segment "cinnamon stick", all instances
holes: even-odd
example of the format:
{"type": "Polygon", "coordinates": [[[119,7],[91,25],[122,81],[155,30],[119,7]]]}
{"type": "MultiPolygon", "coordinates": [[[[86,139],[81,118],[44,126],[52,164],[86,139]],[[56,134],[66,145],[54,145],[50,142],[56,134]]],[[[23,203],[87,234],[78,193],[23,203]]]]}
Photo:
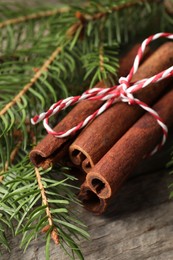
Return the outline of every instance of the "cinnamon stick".
{"type": "MultiPolygon", "coordinates": [[[[55,163],[67,153],[67,150],[69,146],[69,137],[63,138],[57,138],[51,134],[47,134],[41,141],[30,153],[30,159],[33,164],[38,167],[48,168],[50,165],[55,163]]],[[[92,102],[86,101],[82,101],[73,108],[66,116],[66,117],[55,126],[54,131],[58,132],[70,129],[88,116],[101,106],[102,102],[103,101],[96,101],[92,102]]],[[[100,82],[95,86],[99,88],[105,87],[105,86],[103,82],[100,82]]]]}
{"type": "MultiPolygon", "coordinates": [[[[160,141],[162,136],[162,132],[161,128],[155,119],[148,113],[147,113],[137,121],[119,140],[102,158],[88,174],[86,178],[87,183],[89,187],[99,198],[106,199],[111,197],[116,194],[121,186],[127,178],[133,171],[145,155],[152,151],[155,147],[160,141]]],[[[160,116],[163,119],[167,126],[169,128],[173,126],[173,89],[163,97],[159,100],[153,108],[160,116]]]]}
{"type": "MultiPolygon", "coordinates": [[[[70,158],[74,164],[81,164],[83,169],[87,174],[91,169],[102,157],[137,120],[141,117],[144,112],[144,110],[137,106],[130,106],[127,104],[120,102],[115,104],[92,122],[87,128],[85,128],[72,144],[69,149],[70,158]],[[76,161],[76,157],[80,154],[80,160],[76,161]]],[[[133,76],[132,81],[133,82],[152,76],[169,67],[173,64],[173,43],[169,42],[163,45],[152,54],[139,68],[136,74],[133,76]]],[[[168,80],[165,80],[141,90],[136,93],[136,97],[151,106],[160,96],[163,93],[168,82],[168,80]]]]}
{"type": "MultiPolygon", "coordinates": [[[[48,168],[52,164],[54,164],[60,160],[67,152],[70,142],[69,137],[65,138],[57,138],[50,134],[47,134],[43,140],[30,152],[30,159],[33,164],[38,167],[48,168]]],[[[91,114],[104,103],[101,101],[83,101],[78,104],[68,113],[64,119],[55,126],[54,131],[58,132],[70,129],[91,114]]],[[[139,44],[137,44],[128,52],[127,57],[128,62],[126,64],[123,58],[120,61],[120,70],[121,76],[125,76],[124,72],[128,71],[132,65],[135,56],[139,47],[139,44]]],[[[76,164],[83,159],[83,154],[77,153],[75,157],[76,164]]],[[[100,82],[95,86],[99,88],[104,88],[105,86],[104,82],[100,82]]],[[[147,53],[149,52],[149,48],[146,52],[147,53]]]]}

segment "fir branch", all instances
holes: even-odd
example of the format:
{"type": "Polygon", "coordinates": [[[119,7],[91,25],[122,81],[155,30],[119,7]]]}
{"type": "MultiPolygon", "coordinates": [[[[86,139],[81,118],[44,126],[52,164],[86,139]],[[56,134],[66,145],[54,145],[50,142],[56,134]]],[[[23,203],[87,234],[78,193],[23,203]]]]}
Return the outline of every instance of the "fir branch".
{"type": "Polygon", "coordinates": [[[14,97],[12,101],[11,101],[7,104],[5,106],[0,112],[0,116],[1,116],[7,112],[9,108],[10,108],[19,101],[24,94],[31,88],[40,77],[44,71],[46,71],[51,63],[53,62],[57,55],[61,52],[61,48],[59,47],[56,48],[56,49],[51,55],[44,63],[42,66],[35,74],[31,79],[29,83],[27,83],[19,93],[14,97]]]}
{"type": "MultiPolygon", "coordinates": [[[[105,12],[99,12],[91,16],[83,14],[78,15],[79,19],[83,21],[98,20],[99,20],[113,12],[117,12],[122,10],[125,9],[130,8],[137,5],[145,3],[154,2],[161,2],[157,0],[131,0],[126,2],[124,1],[126,3],[120,3],[123,1],[120,1],[116,3],[113,4],[116,5],[112,7],[105,12]]],[[[103,6],[104,8],[104,4],[103,2],[103,6]]]]}
{"type": "MultiPolygon", "coordinates": [[[[60,242],[61,247],[67,250],[64,246],[66,245],[74,252],[78,255],[82,255],[74,240],[79,236],[88,238],[88,234],[85,229],[85,225],[81,223],[71,210],[68,204],[79,204],[72,189],[77,189],[76,187],[68,183],[68,181],[75,181],[74,177],[64,173],[64,169],[62,167],[58,169],[59,175],[57,179],[56,171],[53,175],[51,168],[45,171],[36,169],[33,168],[26,155],[19,163],[14,166],[9,168],[2,183],[0,185],[0,213],[6,214],[5,220],[9,223],[14,219],[17,225],[15,228],[15,235],[22,234],[21,246],[26,250],[30,241],[36,237],[40,231],[46,233],[46,251],[49,251],[49,244],[50,242],[49,237],[50,235],[56,244],[60,242]],[[57,235],[59,235],[59,241],[57,236],[57,235]],[[39,184],[39,190],[38,187],[38,182],[39,184]]],[[[0,218],[0,225],[4,223],[4,218],[0,218]]]]}
{"type": "MultiPolygon", "coordinates": [[[[74,36],[76,32],[77,29],[81,26],[82,28],[86,27],[89,22],[104,19],[111,14],[115,12],[115,13],[121,11],[125,9],[126,10],[137,5],[150,3],[158,2],[159,4],[160,0],[157,1],[153,0],[131,0],[124,3],[121,3],[122,1],[119,3],[114,3],[114,6],[113,6],[109,8],[108,9],[106,5],[106,11],[101,12],[85,13],[85,8],[84,10],[76,11],[75,16],[78,20],[75,24],[74,24],[68,29],[67,34],[69,36],[74,36]]],[[[102,9],[104,9],[104,2],[103,4],[99,3],[101,4],[96,4],[97,9],[96,10],[99,8],[102,9]]],[[[92,2],[91,5],[92,7],[92,2]]]]}
{"type": "MultiPolygon", "coordinates": [[[[19,17],[6,20],[2,22],[0,22],[0,29],[7,26],[12,25],[13,25],[29,21],[30,20],[37,20],[42,18],[46,18],[58,14],[66,13],[70,11],[70,7],[62,7],[57,9],[51,10],[41,11],[36,13],[32,13],[24,16],[19,17]]],[[[113,6],[109,11],[101,13],[97,13],[92,16],[92,17],[88,15],[83,14],[78,11],[76,14],[76,16],[79,20],[83,22],[92,20],[96,20],[100,19],[105,16],[109,14],[110,12],[119,11],[123,9],[128,8],[137,4],[139,4],[145,2],[150,2],[154,0],[134,0],[136,1],[131,1],[117,6],[113,6]]],[[[86,5],[85,3],[85,8],[87,8],[87,6],[91,3],[87,3],[86,5]]]]}
{"type": "Polygon", "coordinates": [[[66,12],[68,12],[70,9],[67,7],[63,7],[65,8],[61,8],[53,10],[41,11],[36,13],[30,14],[23,16],[6,20],[0,23],[0,29],[7,26],[12,25],[13,25],[29,21],[30,20],[37,20],[43,18],[45,18],[66,12]]]}
{"type": "Polygon", "coordinates": [[[43,206],[44,205],[46,206],[45,211],[46,209],[46,214],[48,218],[49,225],[43,228],[42,231],[42,232],[46,232],[49,229],[51,229],[51,237],[53,240],[55,244],[59,244],[59,238],[57,228],[55,227],[54,226],[51,214],[49,207],[48,201],[46,195],[44,187],[42,183],[42,181],[40,173],[38,168],[35,168],[35,172],[38,184],[38,186],[41,192],[43,206]]]}
{"type": "Polygon", "coordinates": [[[115,84],[116,72],[118,65],[118,59],[116,58],[117,54],[117,51],[118,47],[116,43],[110,47],[105,45],[101,45],[99,49],[95,48],[92,50],[87,54],[82,56],[81,60],[82,58],[83,65],[86,69],[85,79],[89,78],[92,74],[92,79],[90,83],[90,87],[93,87],[96,82],[101,81],[103,80],[107,86],[115,84]]]}

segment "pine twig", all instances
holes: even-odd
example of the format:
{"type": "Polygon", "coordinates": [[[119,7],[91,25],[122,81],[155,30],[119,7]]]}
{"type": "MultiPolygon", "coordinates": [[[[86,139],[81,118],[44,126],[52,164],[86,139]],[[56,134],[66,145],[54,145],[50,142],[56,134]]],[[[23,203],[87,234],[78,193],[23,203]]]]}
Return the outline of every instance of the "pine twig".
{"type": "MultiPolygon", "coordinates": [[[[82,25],[82,29],[83,28],[87,25],[88,22],[102,19],[104,17],[108,16],[110,13],[115,12],[122,11],[120,10],[126,9],[141,3],[153,2],[157,1],[155,0],[135,0],[132,2],[126,3],[116,6],[113,7],[108,10],[109,11],[103,12],[99,12],[92,15],[88,14],[82,13],[79,11],[76,12],[75,15],[78,20],[77,22],[70,27],[67,31],[67,36],[69,36],[73,37],[75,34],[78,28],[82,25]]],[[[157,0],[158,1],[160,0],[157,0]]]]}
{"type": "Polygon", "coordinates": [[[100,69],[100,71],[103,72],[104,70],[104,58],[103,54],[104,56],[103,51],[103,46],[100,46],[99,51],[99,59],[100,63],[99,61],[100,69]]]}
{"type": "Polygon", "coordinates": [[[131,2],[122,4],[122,5],[112,7],[108,12],[103,12],[103,13],[101,12],[96,14],[92,16],[92,20],[96,20],[101,19],[101,18],[106,16],[111,12],[115,12],[120,11],[124,9],[129,8],[135,5],[142,3],[152,2],[156,2],[156,0],[138,0],[131,2]]]}
{"type": "Polygon", "coordinates": [[[39,188],[41,192],[42,200],[43,203],[46,207],[46,214],[48,218],[48,221],[49,225],[45,226],[42,230],[42,232],[46,232],[51,228],[52,228],[51,235],[51,237],[55,244],[59,244],[59,238],[57,228],[54,226],[51,214],[49,207],[48,201],[46,196],[44,187],[42,183],[41,176],[39,171],[38,168],[35,167],[35,172],[39,188]]]}
{"type": "MultiPolygon", "coordinates": [[[[54,9],[56,10],[40,11],[40,12],[27,15],[19,17],[6,20],[0,23],[0,29],[7,26],[12,25],[18,24],[24,22],[31,20],[39,19],[48,17],[53,16],[57,14],[65,13],[69,11],[71,9],[68,7],[61,7],[63,8],[54,9]]],[[[113,7],[112,10],[113,11],[118,11],[122,9],[130,7],[141,2],[145,2],[152,1],[154,0],[137,0],[131,3],[121,4],[123,5],[113,7]]],[[[92,20],[96,20],[101,18],[106,15],[108,14],[106,13],[98,13],[92,16],[92,20]]],[[[83,21],[86,20],[86,16],[81,14],[79,19],[83,19],[83,21]]],[[[88,15],[87,17],[89,17],[88,15]]]]}
{"type": "Polygon", "coordinates": [[[69,11],[69,8],[67,7],[63,7],[65,8],[61,8],[53,10],[43,11],[36,13],[24,16],[23,16],[16,18],[9,19],[4,21],[0,23],[0,29],[7,26],[12,25],[18,24],[24,22],[31,20],[32,20],[54,16],[54,15],[64,13],[69,11]]]}
{"type": "MultiPolygon", "coordinates": [[[[68,7],[61,7],[63,8],[54,9],[56,10],[41,11],[40,12],[27,15],[16,18],[9,19],[4,21],[0,23],[0,29],[7,26],[12,25],[18,24],[24,22],[31,20],[39,19],[48,17],[53,16],[57,14],[65,13],[69,11],[71,9],[68,7]]],[[[132,2],[123,4],[122,5],[113,7],[111,11],[119,11],[125,8],[126,8],[130,7],[139,3],[146,2],[156,2],[153,0],[137,0],[132,2]]],[[[99,12],[101,13],[97,13],[92,16],[92,20],[96,20],[100,19],[108,14],[107,12],[102,12],[104,13],[99,12]]],[[[86,21],[88,17],[90,21],[91,20],[91,16],[80,14],[79,19],[85,21],[86,21]]],[[[79,11],[78,13],[80,13],[79,11]]]]}
{"type": "Polygon", "coordinates": [[[0,116],[1,116],[7,112],[9,108],[10,108],[17,103],[20,99],[34,84],[39,78],[44,71],[47,70],[47,69],[52,62],[53,62],[57,55],[61,52],[61,48],[59,47],[56,48],[56,49],[51,55],[44,63],[42,66],[35,74],[31,79],[29,83],[27,83],[19,93],[7,104],[4,107],[0,112],[0,116]]]}

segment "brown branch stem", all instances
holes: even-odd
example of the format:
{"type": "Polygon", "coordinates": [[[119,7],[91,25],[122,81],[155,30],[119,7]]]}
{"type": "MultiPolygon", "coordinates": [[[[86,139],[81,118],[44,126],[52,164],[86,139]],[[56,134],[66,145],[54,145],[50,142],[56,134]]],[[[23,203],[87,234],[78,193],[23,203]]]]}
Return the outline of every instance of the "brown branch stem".
{"type": "Polygon", "coordinates": [[[54,226],[51,214],[49,207],[48,201],[46,195],[44,187],[42,183],[42,181],[40,173],[38,169],[38,168],[35,167],[35,172],[39,188],[41,192],[42,202],[44,206],[45,204],[46,208],[46,214],[48,218],[48,221],[49,225],[43,228],[42,231],[42,232],[46,232],[49,228],[52,228],[51,235],[51,237],[55,243],[55,244],[59,244],[59,240],[57,228],[55,227],[54,226]]]}
{"type": "Polygon", "coordinates": [[[103,46],[100,46],[99,51],[99,59],[100,71],[103,72],[104,70],[104,57],[103,50],[103,46]]]}
{"type": "Polygon", "coordinates": [[[70,11],[68,7],[63,7],[65,8],[61,8],[53,10],[43,11],[36,13],[35,13],[28,15],[19,17],[6,20],[0,23],[0,28],[6,27],[6,26],[18,24],[24,22],[31,20],[44,18],[58,14],[70,11]]]}
{"type": "MultiPolygon", "coordinates": [[[[24,16],[19,17],[6,20],[0,23],[0,28],[6,27],[6,26],[18,24],[24,22],[31,20],[39,19],[49,17],[58,14],[64,13],[69,11],[71,9],[68,7],[63,7],[54,10],[42,11],[24,16]]],[[[154,2],[154,0],[137,0],[132,2],[120,5],[121,6],[116,6],[111,9],[111,11],[117,11],[130,7],[139,3],[146,2],[154,2]]],[[[92,20],[96,20],[99,19],[108,14],[108,12],[103,12],[105,13],[97,13],[92,16],[92,20]]],[[[86,21],[86,16],[85,19],[86,21]]],[[[89,15],[88,17],[90,17],[89,15]]]]}
{"type": "Polygon", "coordinates": [[[105,12],[99,12],[92,15],[86,14],[79,11],[77,11],[75,15],[78,20],[78,21],[71,26],[67,31],[67,35],[70,36],[71,36],[75,35],[76,31],[79,27],[81,24],[83,28],[86,26],[89,21],[93,21],[102,19],[102,18],[107,16],[112,13],[118,11],[120,11],[126,8],[129,8],[138,4],[143,3],[152,2],[161,1],[159,0],[135,0],[132,2],[126,3],[121,5],[112,7],[112,8],[105,12]]]}
{"type": "Polygon", "coordinates": [[[1,116],[7,112],[9,108],[16,104],[20,99],[34,84],[39,78],[43,72],[44,71],[45,71],[54,60],[59,53],[61,52],[61,48],[59,47],[56,48],[56,49],[51,55],[44,63],[42,66],[35,74],[31,79],[29,83],[27,83],[19,93],[7,104],[4,107],[0,112],[0,116],[1,116]]]}
{"type": "Polygon", "coordinates": [[[135,0],[132,2],[126,3],[121,5],[112,7],[113,8],[108,11],[109,12],[105,12],[101,13],[101,12],[96,14],[92,16],[92,20],[96,20],[100,19],[105,16],[106,16],[112,12],[119,11],[126,8],[129,8],[135,5],[142,3],[153,2],[157,2],[154,0],[135,0]]]}

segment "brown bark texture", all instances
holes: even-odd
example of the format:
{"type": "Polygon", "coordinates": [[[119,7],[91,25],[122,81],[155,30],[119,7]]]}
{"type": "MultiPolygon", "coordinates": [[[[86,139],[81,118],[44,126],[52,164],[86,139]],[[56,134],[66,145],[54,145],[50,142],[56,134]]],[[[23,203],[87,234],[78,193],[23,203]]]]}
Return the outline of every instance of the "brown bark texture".
{"type": "MultiPolygon", "coordinates": [[[[53,164],[57,163],[61,158],[67,154],[67,151],[70,144],[70,140],[73,140],[74,136],[72,136],[65,138],[57,138],[51,134],[47,134],[44,139],[40,141],[36,147],[30,152],[30,159],[33,164],[38,167],[48,168],[53,164]]],[[[104,103],[101,101],[82,101],[73,108],[66,116],[66,117],[55,126],[54,131],[58,132],[67,130],[78,124],[81,121],[91,114],[104,103]]],[[[126,71],[128,71],[132,65],[135,56],[139,47],[139,44],[136,44],[128,53],[126,58],[120,58],[120,67],[119,71],[121,76],[125,76],[126,71]],[[127,62],[124,61],[127,60],[127,62]]],[[[75,157],[76,163],[81,160],[83,155],[79,153],[75,157]]],[[[99,82],[95,87],[102,88],[106,87],[104,82],[99,82]]],[[[149,53],[149,49],[147,49],[146,53],[149,53]]]]}
{"type": "MultiPolygon", "coordinates": [[[[154,117],[148,113],[147,113],[137,121],[102,158],[95,166],[87,175],[86,180],[88,186],[99,198],[106,199],[110,198],[117,193],[120,188],[124,182],[143,158],[147,154],[152,151],[155,147],[161,140],[162,134],[162,130],[154,117]]],[[[154,105],[153,109],[158,112],[158,113],[166,124],[169,130],[173,125],[173,89],[166,94],[154,105]]]]}
{"type": "MultiPolygon", "coordinates": [[[[30,153],[30,159],[33,164],[38,167],[48,168],[50,165],[55,163],[59,161],[67,152],[67,150],[69,146],[69,139],[73,138],[72,136],[64,138],[57,138],[51,134],[47,134],[30,153]]],[[[66,115],[64,119],[57,124],[54,129],[54,131],[59,132],[67,130],[78,124],[79,122],[83,120],[101,106],[102,102],[103,101],[95,101],[91,102],[87,101],[83,101],[78,104],[66,115]]],[[[96,86],[101,88],[105,86],[103,82],[99,82],[96,86]]]]}
{"type": "MultiPolygon", "coordinates": [[[[69,150],[71,159],[74,164],[81,164],[83,169],[86,173],[90,171],[94,166],[104,155],[136,121],[141,117],[145,110],[136,105],[131,106],[126,103],[119,102],[115,104],[110,108],[93,121],[89,126],[84,129],[70,146],[69,150]],[[78,157],[78,160],[75,158],[78,157]]],[[[173,65],[173,43],[169,42],[164,44],[153,53],[139,68],[135,75],[133,76],[132,81],[133,82],[152,76],[173,65]]],[[[172,79],[163,80],[156,84],[152,84],[146,88],[142,89],[133,95],[149,105],[151,105],[157,101],[164,92],[168,83],[172,79]]]]}

